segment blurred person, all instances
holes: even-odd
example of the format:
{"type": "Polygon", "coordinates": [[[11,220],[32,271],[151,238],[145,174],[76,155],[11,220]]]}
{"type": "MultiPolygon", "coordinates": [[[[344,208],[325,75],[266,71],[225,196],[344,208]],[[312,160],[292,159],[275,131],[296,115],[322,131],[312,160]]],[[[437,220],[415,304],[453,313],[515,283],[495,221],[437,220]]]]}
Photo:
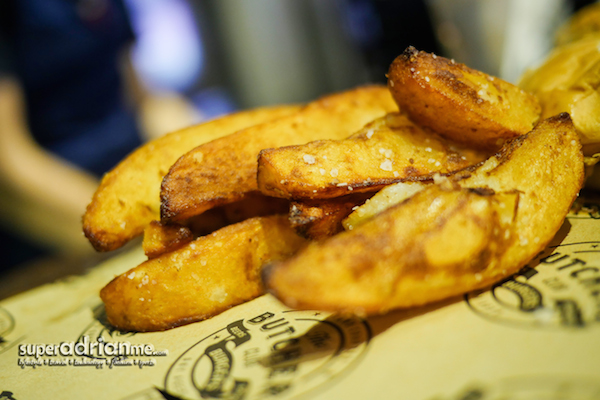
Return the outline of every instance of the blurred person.
{"type": "Polygon", "coordinates": [[[199,119],[198,113],[178,95],[170,93],[153,94],[138,78],[129,58],[130,49],[135,39],[125,6],[121,0],[3,0],[0,4],[0,221],[5,228],[4,237],[14,234],[26,238],[25,250],[38,254],[47,250],[74,255],[93,254],[92,248],[81,233],[81,217],[95,190],[101,176],[149,137],[157,136],[169,130],[191,124],[199,119]]]}

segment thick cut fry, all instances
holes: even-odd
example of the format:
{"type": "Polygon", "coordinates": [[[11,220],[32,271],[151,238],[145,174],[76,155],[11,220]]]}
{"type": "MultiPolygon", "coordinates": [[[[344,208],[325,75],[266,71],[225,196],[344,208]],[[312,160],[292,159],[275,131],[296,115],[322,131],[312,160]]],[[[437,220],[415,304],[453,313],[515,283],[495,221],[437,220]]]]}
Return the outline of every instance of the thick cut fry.
{"type": "Polygon", "coordinates": [[[338,141],[322,140],[301,145],[262,150],[259,156],[257,181],[259,189],[263,194],[278,197],[298,199],[330,198],[358,192],[373,192],[394,182],[407,181],[430,180],[435,173],[449,174],[484,160],[490,154],[460,146],[416,125],[405,114],[391,113],[371,123],[347,139],[338,141]]]}
{"type": "Polygon", "coordinates": [[[529,132],[538,120],[541,110],[536,98],[513,85],[504,81],[450,60],[408,47],[391,65],[388,74],[388,86],[400,108],[409,114],[412,120],[458,142],[490,149],[496,149],[506,140],[529,132]]]}
{"type": "Polygon", "coordinates": [[[158,331],[209,318],[231,307],[252,299],[262,294],[264,289],[260,279],[260,270],[264,263],[284,259],[298,250],[306,242],[294,233],[285,216],[255,217],[240,223],[228,226],[207,236],[199,238],[178,250],[147,261],[114,279],[100,292],[109,322],[118,329],[137,331],[158,331]]]}
{"type": "Polygon", "coordinates": [[[600,4],[594,3],[586,6],[577,11],[565,24],[560,27],[556,34],[555,43],[558,47],[564,45],[577,41],[593,37],[600,38],[600,4]]]}
{"type": "Polygon", "coordinates": [[[477,283],[475,274],[482,272],[491,257],[497,257],[508,245],[502,234],[508,225],[501,224],[500,206],[505,203],[491,196],[481,196],[475,192],[446,189],[432,184],[428,189],[416,194],[400,207],[393,208],[366,222],[355,230],[342,233],[318,245],[316,241],[294,259],[265,270],[266,281],[270,290],[290,307],[373,314],[382,313],[392,308],[418,305],[448,297],[477,283]]]}
{"type": "Polygon", "coordinates": [[[491,157],[486,163],[458,184],[449,179],[440,184],[434,184],[404,201],[377,215],[351,231],[347,231],[321,242],[314,242],[289,260],[273,264],[263,270],[264,279],[270,291],[291,307],[375,314],[394,308],[421,305],[487,286],[516,272],[543,249],[558,231],[583,182],[583,161],[580,142],[568,114],[561,114],[542,123],[531,132],[506,144],[498,156],[491,157]]]}
{"type": "Polygon", "coordinates": [[[300,236],[314,240],[321,240],[331,236],[343,230],[342,221],[351,213],[353,209],[367,201],[372,195],[372,193],[362,193],[339,197],[333,199],[311,200],[300,202],[292,202],[290,207],[289,218],[292,226],[300,236]]]}
{"type": "Polygon", "coordinates": [[[174,162],[183,154],[199,145],[247,127],[294,113],[302,107],[293,105],[263,108],[240,112],[171,133],[147,143],[133,152],[111,171],[105,175],[83,217],[83,232],[97,251],[108,251],[117,249],[133,238],[141,234],[150,222],[159,218],[160,198],[160,185],[163,177],[174,162]]]}
{"type": "Polygon", "coordinates": [[[542,117],[546,118],[562,112],[569,113],[584,145],[584,153],[588,156],[600,151],[600,53],[598,49],[600,45],[600,36],[579,41],[554,49],[542,64],[536,68],[526,72],[521,79],[519,85],[537,96],[542,106],[542,117]]]}
{"type": "Polygon", "coordinates": [[[363,205],[353,208],[353,212],[346,217],[342,222],[343,228],[350,231],[375,215],[394,205],[403,201],[427,187],[427,183],[419,182],[400,182],[395,184],[387,186],[378,192],[364,203],[363,205]]]}
{"type": "Polygon", "coordinates": [[[503,257],[504,260],[516,259],[515,255],[522,255],[523,252],[532,253],[531,258],[544,248],[561,226],[569,210],[570,206],[576,198],[583,184],[584,168],[581,143],[570,117],[566,112],[544,121],[530,133],[505,145],[499,155],[491,158],[468,178],[458,182],[463,187],[487,187],[498,192],[516,190],[521,193],[517,218],[514,231],[520,245],[503,257]]]}
{"type": "Polygon", "coordinates": [[[158,221],[152,221],[144,231],[142,246],[145,254],[150,259],[165,253],[174,251],[182,247],[193,240],[194,237],[192,231],[187,227],[177,224],[163,224],[158,221]]]}
{"type": "Polygon", "coordinates": [[[161,194],[161,216],[162,220],[179,221],[197,215],[213,207],[239,200],[256,191],[257,157],[261,149],[303,143],[319,139],[340,139],[348,136],[372,120],[398,109],[387,89],[382,86],[368,86],[324,97],[308,105],[301,111],[286,118],[246,129],[228,137],[211,142],[197,148],[180,158],[173,166],[163,180],[161,194]]]}

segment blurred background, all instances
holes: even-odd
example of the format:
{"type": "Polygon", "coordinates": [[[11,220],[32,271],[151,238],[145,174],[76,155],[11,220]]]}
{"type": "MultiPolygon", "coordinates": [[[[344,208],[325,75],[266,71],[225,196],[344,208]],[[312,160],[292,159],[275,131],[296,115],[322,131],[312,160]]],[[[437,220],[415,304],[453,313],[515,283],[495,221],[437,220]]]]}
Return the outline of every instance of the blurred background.
{"type": "Polygon", "coordinates": [[[0,14],[0,298],[67,274],[83,271],[108,256],[96,254],[81,233],[80,218],[103,173],[140,144],[162,134],[236,110],[272,104],[306,102],[324,94],[372,82],[385,83],[388,64],[408,46],[438,54],[515,83],[525,69],[541,61],[553,45],[553,36],[558,26],[575,11],[593,1],[577,0],[251,0],[2,0],[0,14]]]}

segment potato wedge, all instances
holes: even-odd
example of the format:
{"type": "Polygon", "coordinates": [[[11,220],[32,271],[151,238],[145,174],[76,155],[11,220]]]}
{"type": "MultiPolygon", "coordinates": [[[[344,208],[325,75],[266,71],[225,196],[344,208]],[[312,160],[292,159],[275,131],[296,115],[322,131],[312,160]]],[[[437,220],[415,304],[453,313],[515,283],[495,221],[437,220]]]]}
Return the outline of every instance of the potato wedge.
{"type": "Polygon", "coordinates": [[[370,219],[351,231],[343,232],[325,241],[312,243],[292,258],[266,267],[262,273],[269,291],[291,307],[376,314],[395,308],[421,305],[485,287],[516,272],[544,248],[561,226],[583,183],[583,160],[580,142],[568,114],[562,114],[545,121],[528,134],[508,142],[498,155],[491,158],[473,173],[464,175],[459,183],[449,179],[439,184],[434,184],[370,219]]]}
{"type": "Polygon", "coordinates": [[[518,236],[518,241],[521,246],[517,246],[502,258],[508,261],[525,252],[529,253],[541,251],[559,229],[573,202],[576,198],[583,184],[584,167],[581,143],[570,117],[566,112],[542,121],[533,131],[522,137],[516,139],[504,146],[498,155],[489,159],[469,177],[458,182],[460,186],[469,188],[484,187],[500,192],[516,190],[521,193],[517,218],[514,231],[518,236]]]}
{"type": "Polygon", "coordinates": [[[287,305],[294,308],[353,312],[359,314],[379,314],[394,308],[421,305],[469,290],[478,284],[475,273],[482,274],[491,258],[497,258],[509,245],[499,232],[504,232],[510,225],[502,224],[501,205],[514,199],[498,199],[492,196],[482,196],[473,191],[446,189],[439,185],[431,185],[397,207],[393,207],[353,230],[342,233],[323,242],[315,242],[290,261],[265,268],[264,275],[269,290],[287,305]]]}
{"type": "Polygon", "coordinates": [[[146,256],[150,259],[157,257],[162,254],[174,251],[184,246],[193,240],[194,236],[191,230],[187,227],[177,224],[163,224],[159,221],[152,221],[145,229],[142,243],[142,247],[146,256]]]}
{"type": "Polygon", "coordinates": [[[484,160],[490,155],[486,152],[473,150],[463,146],[459,146],[413,123],[406,115],[399,113],[391,113],[386,116],[376,120],[345,140],[320,140],[301,145],[261,150],[258,160],[257,186],[262,193],[270,196],[297,199],[331,198],[358,192],[373,192],[395,182],[404,181],[430,180],[435,173],[449,174],[484,160]]]}
{"type": "Polygon", "coordinates": [[[580,40],[600,36],[600,4],[594,3],[586,6],[577,11],[574,15],[570,17],[568,21],[559,28],[555,37],[555,45],[560,46],[565,45],[580,40]]]}
{"type": "Polygon", "coordinates": [[[413,121],[457,142],[489,149],[497,149],[506,140],[529,132],[538,121],[541,110],[536,98],[514,85],[443,57],[437,56],[409,47],[392,62],[388,74],[388,86],[401,110],[407,112],[413,121]]]}
{"type": "Polygon", "coordinates": [[[427,187],[429,183],[421,182],[401,182],[387,186],[382,189],[373,196],[366,200],[364,204],[353,208],[352,212],[342,221],[342,225],[345,230],[352,230],[375,215],[394,205],[403,201],[427,187]]]}
{"type": "Polygon", "coordinates": [[[153,220],[159,219],[160,197],[160,186],[163,176],[167,173],[170,166],[183,154],[199,145],[247,127],[294,113],[302,107],[296,105],[260,108],[228,115],[208,122],[173,132],[145,144],[136,150],[104,176],[83,217],[83,231],[95,249],[99,251],[115,250],[142,233],[145,227],[153,220]]]}
{"type": "Polygon", "coordinates": [[[284,259],[296,252],[305,242],[290,227],[286,216],[255,217],[240,223],[228,226],[210,235],[198,238],[180,249],[145,262],[117,277],[101,290],[100,295],[104,304],[109,322],[118,329],[137,331],[158,331],[208,318],[236,305],[261,295],[264,290],[260,278],[260,270],[264,263],[284,259]]]}
{"type": "Polygon", "coordinates": [[[286,118],[246,129],[228,137],[211,142],[197,148],[180,158],[173,166],[163,180],[161,192],[161,218],[166,221],[180,221],[201,213],[213,207],[242,199],[249,194],[257,191],[256,177],[257,171],[257,157],[261,149],[303,143],[324,138],[345,138],[371,121],[397,109],[388,90],[383,86],[368,86],[324,97],[308,105],[301,111],[286,118]]]}
{"type": "Polygon", "coordinates": [[[562,112],[568,112],[572,118],[584,147],[584,154],[592,156],[595,152],[600,152],[600,53],[598,49],[600,45],[600,37],[596,37],[578,41],[555,49],[551,52],[544,62],[536,68],[527,71],[521,78],[519,86],[535,94],[538,98],[542,106],[542,117],[547,118],[562,112]]]}
{"type": "Polygon", "coordinates": [[[314,240],[321,240],[343,231],[342,221],[351,213],[354,208],[361,205],[371,197],[374,193],[358,193],[360,194],[347,195],[332,199],[311,200],[300,202],[292,202],[290,207],[289,218],[292,226],[300,236],[314,240]]]}

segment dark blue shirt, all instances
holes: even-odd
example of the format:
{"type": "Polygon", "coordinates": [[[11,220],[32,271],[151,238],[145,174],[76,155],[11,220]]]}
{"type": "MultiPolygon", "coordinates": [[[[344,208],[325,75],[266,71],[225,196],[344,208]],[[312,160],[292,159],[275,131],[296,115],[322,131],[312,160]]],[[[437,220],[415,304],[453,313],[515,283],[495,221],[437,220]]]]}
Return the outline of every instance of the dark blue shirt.
{"type": "Polygon", "coordinates": [[[71,162],[97,175],[103,174],[141,143],[133,114],[124,103],[119,66],[119,59],[127,45],[133,41],[133,36],[124,5],[119,0],[2,0],[3,7],[0,11],[0,22],[8,51],[4,57],[10,57],[12,73],[17,76],[24,89],[27,106],[27,117],[30,129],[35,139],[41,146],[71,162]]]}

